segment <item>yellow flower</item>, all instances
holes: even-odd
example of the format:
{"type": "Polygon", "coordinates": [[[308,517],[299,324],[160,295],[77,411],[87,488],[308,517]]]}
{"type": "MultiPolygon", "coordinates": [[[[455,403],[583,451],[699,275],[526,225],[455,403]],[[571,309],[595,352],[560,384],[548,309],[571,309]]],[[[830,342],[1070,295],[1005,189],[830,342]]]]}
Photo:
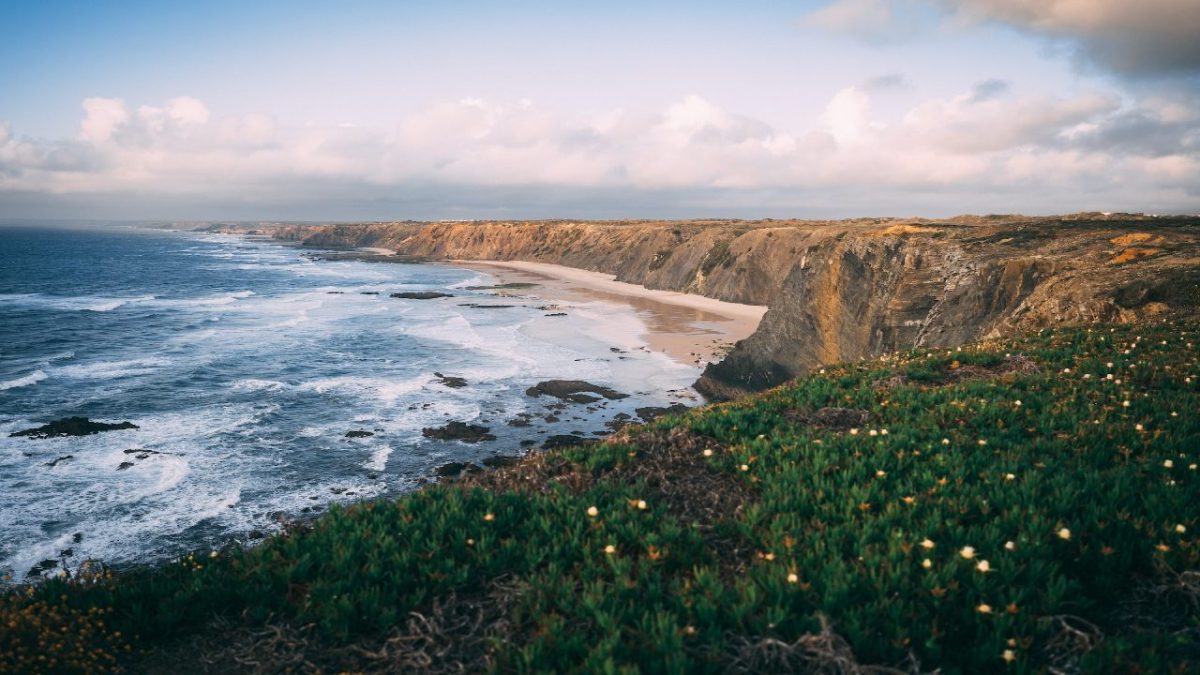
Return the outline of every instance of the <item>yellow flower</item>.
{"type": "Polygon", "coordinates": [[[971,546],[964,546],[960,551],[960,555],[965,559],[972,559],[975,557],[976,553],[975,549],[971,546]]]}
{"type": "Polygon", "coordinates": [[[218,557],[218,552],[214,550],[210,552],[210,558],[214,559],[218,557]]]}
{"type": "Polygon", "coordinates": [[[987,573],[991,571],[989,562],[986,560],[980,560],[976,565],[976,570],[982,573],[987,573]]]}
{"type": "Polygon", "coordinates": [[[1005,543],[1004,548],[1009,551],[1015,550],[1016,546],[1015,542],[1010,540],[1005,543]]]}
{"type": "Polygon", "coordinates": [[[787,582],[793,584],[798,583],[799,579],[798,575],[794,572],[787,575],[787,582]]]}
{"type": "Polygon", "coordinates": [[[465,543],[469,546],[474,546],[475,542],[476,541],[472,538],[468,538],[465,543]]]}
{"type": "Polygon", "coordinates": [[[880,477],[881,478],[886,476],[887,475],[885,471],[881,470],[877,470],[876,473],[876,477],[880,477]]]}
{"type": "Polygon", "coordinates": [[[587,515],[590,517],[597,517],[599,514],[599,509],[595,506],[590,506],[587,510],[587,515]]]}
{"type": "Polygon", "coordinates": [[[909,505],[911,505],[915,503],[915,498],[911,496],[906,496],[902,498],[903,502],[909,505]]]}
{"type": "Polygon", "coordinates": [[[649,507],[645,500],[637,500],[636,507],[640,510],[645,510],[649,507]]]}
{"type": "Polygon", "coordinates": [[[1162,466],[1165,468],[1173,468],[1174,464],[1172,460],[1168,459],[1163,462],[1162,466]]]}
{"type": "Polygon", "coordinates": [[[985,603],[978,605],[976,609],[979,613],[988,614],[992,613],[992,607],[985,603]]]}
{"type": "Polygon", "coordinates": [[[703,452],[703,456],[708,457],[712,457],[713,453],[712,449],[706,448],[703,452]]]}
{"type": "Polygon", "coordinates": [[[1016,477],[1015,474],[1011,473],[1007,473],[1005,476],[1005,480],[1009,481],[1013,481],[1016,477]]]}
{"type": "Polygon", "coordinates": [[[950,444],[950,440],[947,438],[943,438],[941,442],[943,446],[944,445],[948,445],[950,444]]]}
{"type": "Polygon", "coordinates": [[[926,558],[922,560],[922,567],[926,569],[930,569],[932,566],[932,562],[930,559],[926,558]]]}
{"type": "Polygon", "coordinates": [[[1156,551],[1157,550],[1160,552],[1168,552],[1170,549],[1170,547],[1164,544],[1159,543],[1156,547],[1156,551]]]}
{"type": "Polygon", "coordinates": [[[741,464],[739,468],[740,468],[740,470],[744,472],[748,472],[750,468],[748,464],[741,464]]]}
{"type": "Polygon", "coordinates": [[[878,435],[878,431],[874,429],[872,429],[868,431],[869,435],[873,437],[878,435]]]}
{"type": "Polygon", "coordinates": [[[1014,651],[1010,649],[1005,649],[1002,654],[1003,661],[1011,663],[1016,660],[1016,655],[1014,651]]]}
{"type": "Polygon", "coordinates": [[[920,546],[926,549],[931,549],[935,548],[936,544],[930,538],[926,538],[920,542],[920,546]]]}
{"type": "Polygon", "coordinates": [[[776,557],[774,553],[772,552],[768,552],[763,556],[765,560],[769,561],[773,561],[776,557]]]}
{"type": "Polygon", "coordinates": [[[978,445],[982,446],[986,446],[988,442],[984,439],[979,439],[978,441],[978,445]]]}
{"type": "Polygon", "coordinates": [[[852,435],[856,435],[860,432],[858,428],[851,428],[848,432],[852,435]]]}
{"type": "Polygon", "coordinates": [[[1013,404],[1017,407],[1021,407],[1022,405],[1022,401],[1020,400],[1016,400],[1013,404]]]}
{"type": "Polygon", "coordinates": [[[697,631],[694,626],[688,625],[682,630],[685,634],[690,636],[695,635],[697,631]]]}
{"type": "Polygon", "coordinates": [[[1181,534],[1185,533],[1187,528],[1182,524],[1177,524],[1175,527],[1175,531],[1180,534],[1181,534]]]}
{"type": "Polygon", "coordinates": [[[1070,540],[1072,533],[1068,528],[1064,527],[1057,531],[1057,536],[1061,539],[1066,540],[1070,540]]]}
{"type": "Polygon", "coordinates": [[[610,544],[605,546],[604,550],[605,554],[611,555],[615,554],[617,550],[615,545],[610,544]]]}
{"type": "Polygon", "coordinates": [[[484,521],[494,521],[495,517],[494,514],[489,512],[490,513],[486,513],[483,517],[484,521]]]}

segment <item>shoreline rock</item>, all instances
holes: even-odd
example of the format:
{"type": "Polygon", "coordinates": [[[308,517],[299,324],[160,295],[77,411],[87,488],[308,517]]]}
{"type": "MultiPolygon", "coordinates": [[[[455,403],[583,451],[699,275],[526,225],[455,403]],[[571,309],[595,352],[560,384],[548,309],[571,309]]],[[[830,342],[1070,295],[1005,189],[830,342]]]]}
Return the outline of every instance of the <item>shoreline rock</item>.
{"type": "Polygon", "coordinates": [[[581,380],[549,380],[540,382],[526,390],[526,395],[533,397],[539,397],[545,395],[576,403],[592,403],[601,400],[592,394],[597,394],[609,400],[627,399],[628,395],[607,387],[597,385],[581,380]]]}
{"type": "Polygon", "coordinates": [[[490,433],[489,427],[456,421],[451,421],[442,427],[430,427],[422,429],[422,436],[437,440],[456,440],[468,443],[473,443],[496,440],[497,437],[490,433]]]}
{"type": "Polygon", "coordinates": [[[10,437],[28,437],[34,439],[45,439],[58,437],[85,436],[107,431],[138,429],[138,426],[128,421],[116,423],[95,422],[85,417],[75,416],[52,421],[39,427],[22,430],[10,433],[10,437]]]}

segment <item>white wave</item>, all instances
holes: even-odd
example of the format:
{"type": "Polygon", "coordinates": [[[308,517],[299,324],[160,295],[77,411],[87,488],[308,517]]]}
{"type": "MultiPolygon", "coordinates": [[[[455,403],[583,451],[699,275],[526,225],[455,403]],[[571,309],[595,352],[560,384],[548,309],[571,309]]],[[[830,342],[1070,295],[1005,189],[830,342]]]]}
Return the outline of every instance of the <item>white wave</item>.
{"type": "Polygon", "coordinates": [[[401,397],[421,390],[428,380],[428,377],[420,376],[404,380],[345,376],[340,377],[322,378],[303,383],[298,387],[302,390],[323,394],[334,392],[348,393],[376,398],[387,404],[393,404],[401,397]]]}
{"type": "Polygon", "coordinates": [[[251,378],[247,378],[236,381],[232,383],[231,388],[237,391],[279,391],[283,389],[288,385],[284,382],[274,380],[251,378]]]}
{"type": "Polygon", "coordinates": [[[366,469],[371,471],[382,472],[386,467],[388,458],[392,454],[393,450],[390,446],[383,446],[374,450],[369,461],[361,465],[366,469]]]}
{"type": "Polygon", "coordinates": [[[53,374],[75,379],[104,380],[152,374],[161,368],[170,365],[172,360],[161,357],[147,357],[145,358],[76,364],[58,367],[53,369],[53,374]]]}
{"type": "Polygon", "coordinates": [[[66,311],[77,311],[108,312],[129,304],[144,303],[154,300],[156,296],[148,295],[125,297],[87,296],[58,296],[38,294],[20,293],[18,294],[0,294],[0,303],[8,304],[51,308],[66,311]]]}
{"type": "Polygon", "coordinates": [[[49,377],[41,370],[37,370],[22,377],[11,380],[0,382],[0,390],[4,390],[32,385],[49,377]]]}

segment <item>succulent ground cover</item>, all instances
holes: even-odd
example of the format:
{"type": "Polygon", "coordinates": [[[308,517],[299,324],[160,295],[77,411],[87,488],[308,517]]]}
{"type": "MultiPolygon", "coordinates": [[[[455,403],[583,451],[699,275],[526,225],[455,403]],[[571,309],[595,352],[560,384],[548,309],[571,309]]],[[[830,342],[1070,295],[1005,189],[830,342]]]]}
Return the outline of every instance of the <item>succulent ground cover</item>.
{"type": "Polygon", "coordinates": [[[134,671],[289,672],[389,671],[724,672],[1196,672],[1200,663],[1200,324],[1064,329],[952,350],[918,350],[874,361],[836,366],[752,398],[708,407],[623,431],[599,445],[535,454],[520,462],[405,496],[341,509],[251,549],[189,555],[162,568],[52,580],[0,596],[0,672],[100,672],[117,663],[134,671]]]}

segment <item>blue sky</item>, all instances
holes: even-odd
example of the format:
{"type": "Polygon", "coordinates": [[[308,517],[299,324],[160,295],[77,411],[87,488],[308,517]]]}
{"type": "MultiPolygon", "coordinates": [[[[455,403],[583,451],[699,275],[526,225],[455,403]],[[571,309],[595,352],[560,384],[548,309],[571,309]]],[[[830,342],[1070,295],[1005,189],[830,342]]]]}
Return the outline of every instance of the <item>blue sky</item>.
{"type": "Polygon", "coordinates": [[[945,215],[958,212],[1100,210],[1198,211],[1200,59],[1189,38],[1200,42],[1200,4],[1187,0],[966,0],[838,0],[806,2],[675,3],[307,2],[207,3],[43,3],[5,8],[0,43],[0,216],[212,219],[514,217],[945,215]]]}

